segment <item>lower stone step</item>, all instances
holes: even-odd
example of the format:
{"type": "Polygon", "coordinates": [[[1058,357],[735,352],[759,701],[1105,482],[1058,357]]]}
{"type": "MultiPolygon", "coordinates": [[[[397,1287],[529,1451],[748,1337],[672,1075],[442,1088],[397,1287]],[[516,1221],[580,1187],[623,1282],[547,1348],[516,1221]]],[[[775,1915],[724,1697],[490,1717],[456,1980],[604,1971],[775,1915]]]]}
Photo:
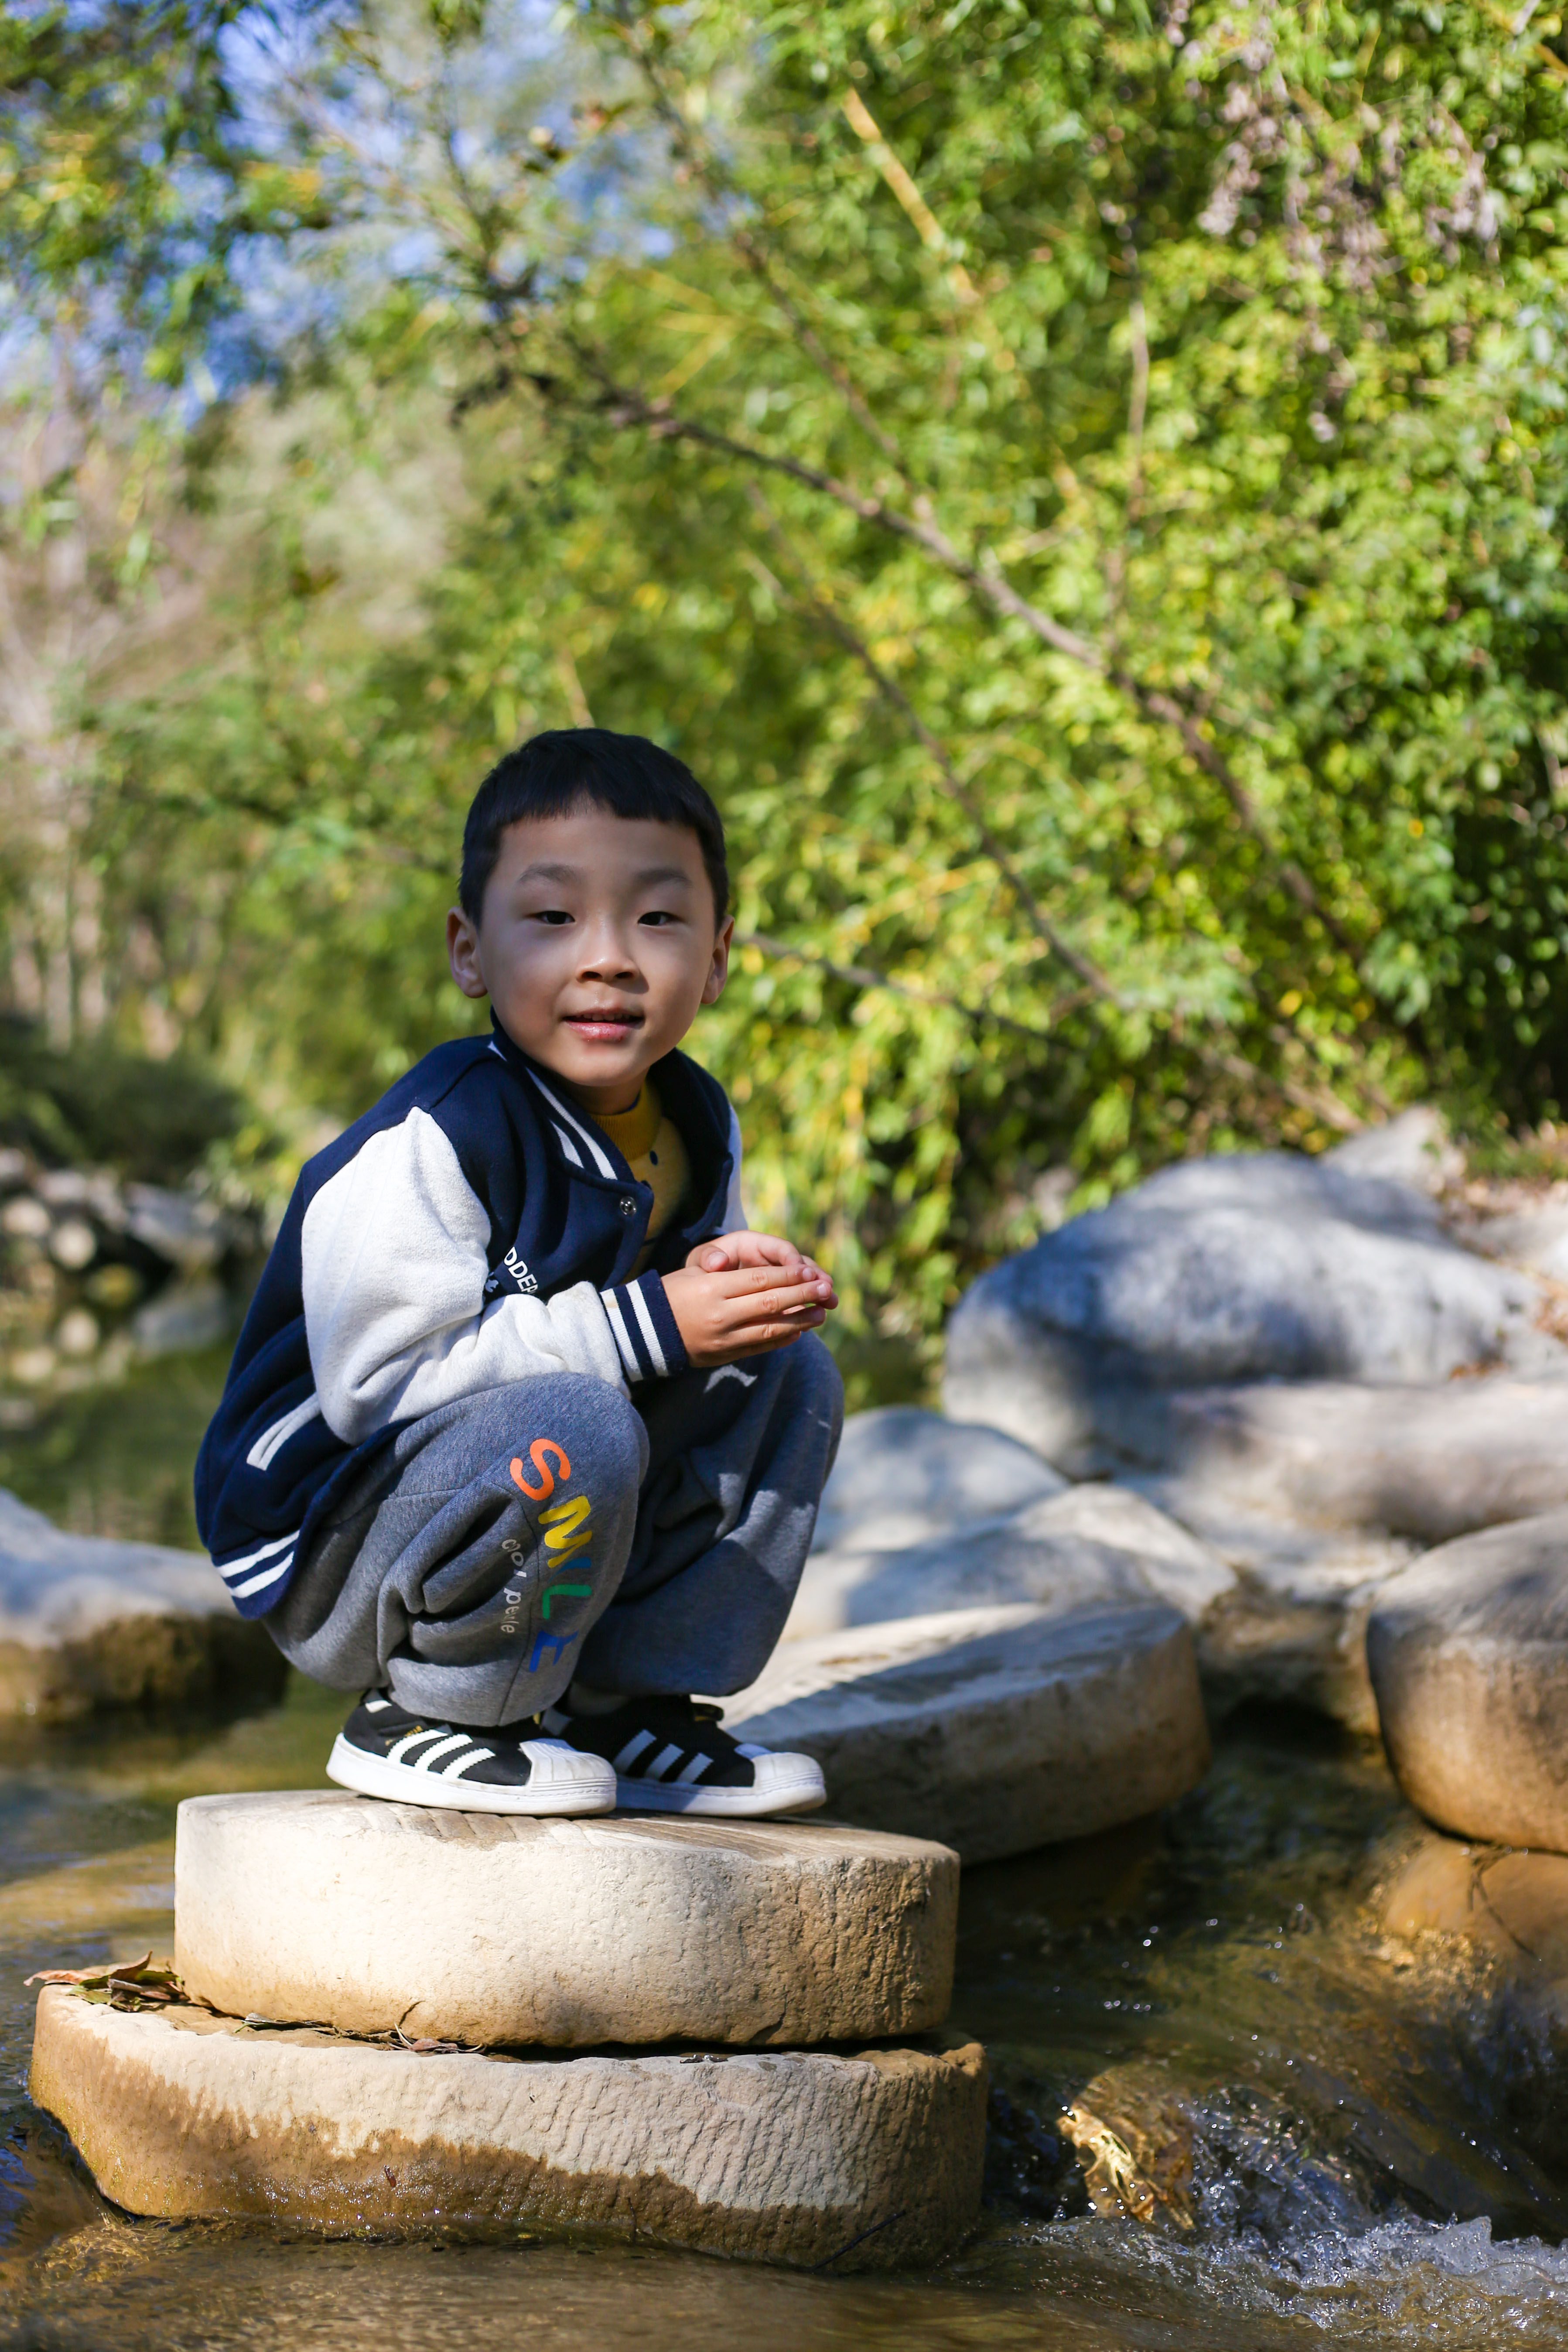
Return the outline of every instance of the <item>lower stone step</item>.
{"type": "Polygon", "coordinates": [[[1177,1611],[1161,1604],[1054,1610],[1021,1603],[947,1612],[856,1627],[781,1645],[762,1679],[724,1705],[730,1732],[775,1748],[805,1750],[822,1764],[834,1813],[890,1832],[942,1840],[972,1864],[1109,1828],[1153,1811],[1185,1794],[1205,1773],[1211,1752],[1190,1627],[1177,1611]]]}
{"type": "Polygon", "coordinates": [[[131,2014],[53,1987],[39,1997],[30,2092],[68,2131],[105,2196],[141,2216],[256,2219],[339,2235],[364,2232],[486,2234],[516,2228],[599,2229],[736,2257],[847,2271],[930,2263],[953,2251],[978,2218],[987,2075],[981,2048],[560,2056],[426,2054],[334,2039],[306,2029],[262,2033],[188,2007],[131,2014]]]}
{"type": "Polygon", "coordinates": [[[231,1794],[188,1800],[180,1807],[176,1843],[176,1964],[189,1990],[221,2011],[372,2033],[392,2030],[478,2045],[647,2043],[671,2040],[789,2045],[922,2034],[942,2023],[952,1990],[959,1880],[957,1855],[923,1840],[821,1824],[626,1816],[566,1820],[501,1817],[394,1804],[335,1790],[231,1794]]]}

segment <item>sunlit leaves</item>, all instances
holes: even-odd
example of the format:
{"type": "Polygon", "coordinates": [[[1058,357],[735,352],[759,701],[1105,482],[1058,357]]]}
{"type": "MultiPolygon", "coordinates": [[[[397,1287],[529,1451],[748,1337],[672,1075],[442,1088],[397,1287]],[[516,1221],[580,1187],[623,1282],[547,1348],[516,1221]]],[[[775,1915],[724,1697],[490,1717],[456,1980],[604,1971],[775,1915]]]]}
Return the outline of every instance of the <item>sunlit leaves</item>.
{"type": "Polygon", "coordinates": [[[418,568],[419,625],[372,628],[287,500],[258,531],[246,623],[178,719],[143,707],[119,738],[141,803],[183,796],[255,859],[233,911],[233,979],[213,990],[215,1042],[248,1022],[270,1079],[348,1110],[458,1016],[434,943],[443,871],[465,799],[500,744],[583,714],[675,744],[723,802],[749,950],[699,1040],[743,1103],[759,1214],[820,1239],[863,1323],[926,1335],[984,1255],[1025,1237],[1039,1170],[1069,1160],[1089,1196],[1181,1150],[1243,1137],[1322,1143],[1341,1119],[1434,1084],[1531,1116],[1568,1098],[1568,717],[1563,709],[1568,85],[1531,29],[1488,7],[1110,0],[857,0],[806,11],[795,0],[591,1],[552,37],[517,1],[372,0],[321,14],[279,125],[237,121],[219,20],[187,9],[122,97],[145,127],[177,120],[216,234],[184,251],[195,178],[136,173],[128,135],[106,143],[79,17],[36,18],[70,58],[16,116],[47,168],[5,199],[16,251],[52,283],[120,270],[176,366],[236,287],[237,240],[265,233],[316,302],[309,333],[273,351],[312,392],[323,481],[367,478],[410,415],[443,438],[445,548],[418,568]]]}

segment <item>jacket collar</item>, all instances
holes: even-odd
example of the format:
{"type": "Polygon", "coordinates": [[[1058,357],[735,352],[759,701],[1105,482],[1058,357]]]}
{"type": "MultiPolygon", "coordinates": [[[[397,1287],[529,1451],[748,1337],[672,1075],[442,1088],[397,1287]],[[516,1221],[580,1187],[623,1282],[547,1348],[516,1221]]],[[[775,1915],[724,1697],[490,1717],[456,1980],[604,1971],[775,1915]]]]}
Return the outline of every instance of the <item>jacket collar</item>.
{"type": "MultiPolygon", "coordinates": [[[[707,1223],[715,1203],[721,1208],[731,1175],[728,1118],[720,1116],[718,1105],[725,1099],[717,1081],[677,1050],[662,1057],[649,1071],[665,1109],[679,1129],[686,1144],[703,1214],[690,1231],[707,1223]]],[[[492,1047],[512,1070],[526,1077],[542,1098],[558,1149],[576,1177],[622,1192],[637,1185],[628,1165],[612,1140],[574,1100],[556,1074],[543,1068],[512,1041],[492,1009],[492,1047]]]]}

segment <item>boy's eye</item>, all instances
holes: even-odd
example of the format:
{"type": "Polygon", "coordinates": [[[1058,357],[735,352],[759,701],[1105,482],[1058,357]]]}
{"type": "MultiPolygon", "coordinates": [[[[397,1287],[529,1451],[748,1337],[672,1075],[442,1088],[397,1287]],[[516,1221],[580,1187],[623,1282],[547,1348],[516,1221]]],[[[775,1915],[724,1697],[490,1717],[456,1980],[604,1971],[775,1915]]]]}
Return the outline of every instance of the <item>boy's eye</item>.
{"type": "Polygon", "coordinates": [[[639,924],[662,927],[678,921],[679,918],[672,913],[663,910],[650,910],[638,917],[639,924]]]}
{"type": "Polygon", "coordinates": [[[553,926],[569,925],[574,919],[568,910],[545,908],[535,911],[531,919],[553,926]]]}

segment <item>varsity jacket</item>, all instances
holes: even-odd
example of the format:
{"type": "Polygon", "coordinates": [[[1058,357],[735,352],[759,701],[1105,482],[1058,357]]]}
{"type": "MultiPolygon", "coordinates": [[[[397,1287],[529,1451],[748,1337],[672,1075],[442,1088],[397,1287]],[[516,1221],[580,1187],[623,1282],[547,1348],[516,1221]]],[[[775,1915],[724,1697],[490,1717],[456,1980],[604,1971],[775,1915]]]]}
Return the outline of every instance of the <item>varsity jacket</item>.
{"type": "Polygon", "coordinates": [[[493,1035],[439,1045],[301,1171],[238,1339],[223,1398],[203,1442],[195,1475],[197,1528],[242,1616],[259,1617],[279,1603],[319,1520],[345,1485],[399,1427],[459,1398],[527,1378],[566,1371],[592,1375],[622,1391],[684,1370],[688,1360],[661,1281],[701,1239],[741,1227],[739,1125],[720,1083],[679,1051],[659,1060],[651,1074],[663,1108],[682,1133],[691,1171],[687,1215],[659,1234],[649,1270],[634,1278],[654,1195],[555,1077],[525,1056],[496,1023],[493,1035]]]}

